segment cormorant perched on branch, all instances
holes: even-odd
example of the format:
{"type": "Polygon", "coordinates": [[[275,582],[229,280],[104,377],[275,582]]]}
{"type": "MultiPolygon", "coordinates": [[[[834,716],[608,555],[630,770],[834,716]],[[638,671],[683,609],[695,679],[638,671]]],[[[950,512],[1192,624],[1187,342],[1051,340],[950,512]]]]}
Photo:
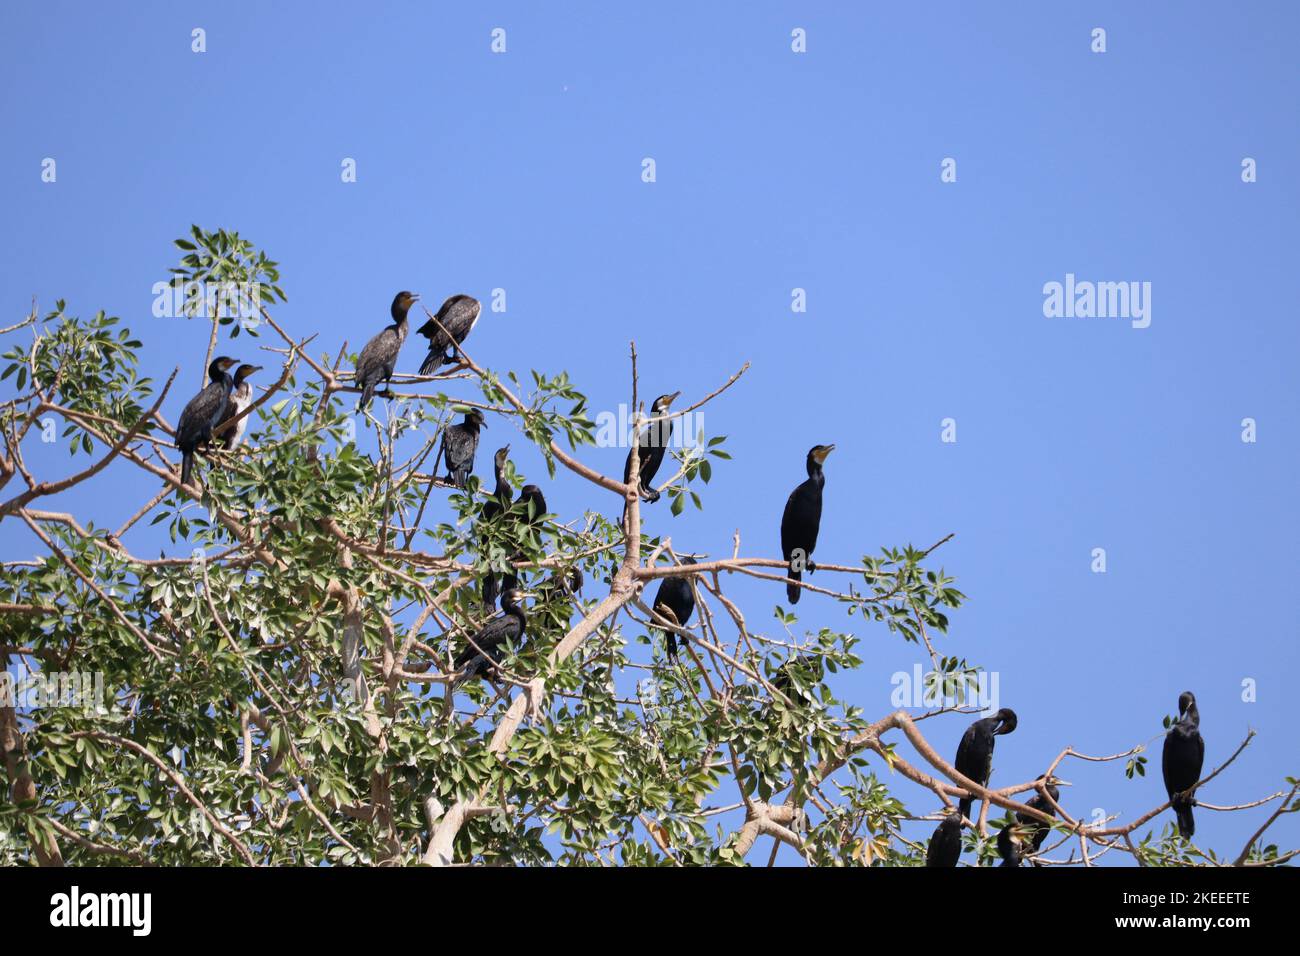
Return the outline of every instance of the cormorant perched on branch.
{"type": "Polygon", "coordinates": [[[358,409],[364,409],[368,407],[378,385],[382,383],[387,387],[395,369],[397,357],[409,331],[408,314],[410,308],[420,297],[408,291],[402,291],[396,295],[390,308],[390,314],[394,321],[392,325],[386,327],[366,344],[359,355],[356,366],[355,384],[362,389],[358,409]]]}
{"type": "MultiPolygon", "coordinates": [[[[485,523],[492,521],[508,509],[513,501],[513,490],[506,477],[505,467],[507,463],[510,445],[497,450],[494,457],[494,469],[496,484],[493,494],[485,503],[480,512],[480,520],[485,523]]],[[[482,602],[485,609],[495,608],[498,590],[498,577],[495,571],[489,568],[482,581],[482,602]]],[[[480,538],[482,548],[485,552],[489,543],[485,532],[480,538]]]]}
{"type": "Polygon", "coordinates": [[[526,527],[533,527],[540,526],[540,517],[548,512],[547,504],[539,486],[532,484],[526,484],[520,491],[519,498],[511,509],[519,512],[519,522],[526,527]]]}
{"type": "MultiPolygon", "coordinates": [[[[656,502],[660,497],[660,493],[652,488],[652,483],[662,463],[673,429],[672,418],[657,422],[652,422],[639,432],[637,439],[638,449],[638,491],[648,502],[656,502]]],[[[652,418],[667,413],[672,403],[682,392],[662,395],[653,401],[650,412],[652,418]]],[[[632,454],[630,449],[625,464],[623,480],[625,484],[631,481],[632,454]]]]}
{"type": "Polygon", "coordinates": [[[943,819],[933,833],[927,849],[926,866],[937,868],[951,868],[957,866],[961,853],[961,815],[950,811],[943,819]]]}
{"type": "Polygon", "coordinates": [[[448,479],[455,487],[464,490],[467,486],[468,478],[473,471],[474,459],[479,440],[479,429],[486,427],[485,418],[479,409],[471,409],[465,416],[461,423],[448,426],[444,431],[440,451],[440,458],[445,451],[445,459],[449,474],[448,479]]]}
{"type": "MultiPolygon", "coordinates": [[[[692,582],[693,575],[678,575],[663,578],[655,597],[653,607],[655,611],[671,622],[682,628],[687,626],[695,608],[695,600],[692,582]]],[[[671,660],[677,660],[677,636],[672,630],[665,630],[667,657],[671,660]]],[[[696,565],[694,558],[687,557],[681,562],[685,565],[696,565]]]]}
{"type": "Polygon", "coordinates": [[[1022,852],[1013,832],[1015,824],[1008,824],[999,830],[997,841],[997,850],[1002,861],[1000,866],[1007,867],[1020,867],[1022,860],[1022,852]]]}
{"type": "MultiPolygon", "coordinates": [[[[247,364],[241,364],[233,375],[233,388],[218,423],[227,421],[243,412],[252,402],[251,386],[246,381],[253,373],[260,371],[263,367],[247,364]]],[[[247,415],[234,424],[218,430],[213,436],[214,444],[231,449],[237,448],[242,440],[248,421],[247,415]]]]}
{"type": "Polygon", "coordinates": [[[1194,694],[1188,690],[1179,695],[1179,720],[1172,725],[1166,735],[1163,748],[1162,768],[1165,787],[1176,815],[1179,832],[1185,839],[1191,839],[1195,830],[1192,808],[1196,803],[1193,787],[1200,781],[1204,757],[1204,742],[1199,730],[1199,712],[1194,694]]]}
{"type": "Polygon", "coordinates": [[[517,587],[509,587],[502,593],[501,604],[504,615],[489,622],[474,636],[473,641],[462,650],[454,660],[453,666],[456,671],[466,667],[467,671],[453,681],[452,688],[479,674],[486,668],[498,666],[508,641],[517,647],[526,633],[527,620],[519,602],[526,596],[517,587]]]}
{"type": "Polygon", "coordinates": [[[211,441],[213,428],[220,423],[233,387],[233,380],[228,371],[238,360],[221,355],[211,362],[208,369],[209,384],[184,407],[176,429],[176,443],[182,454],[181,482],[185,485],[190,485],[195,449],[211,441]]]}
{"type": "Polygon", "coordinates": [[[456,351],[453,347],[463,343],[474,327],[480,315],[481,306],[478,300],[469,295],[457,294],[448,298],[439,309],[434,319],[429,320],[416,330],[418,334],[426,336],[429,341],[429,351],[419,369],[420,375],[434,375],[442,365],[456,363],[456,351]],[[448,348],[452,348],[452,354],[447,354],[448,348]]]}
{"type": "MultiPolygon", "coordinates": [[[[1031,848],[1030,852],[1037,854],[1051,829],[1048,825],[1027,814],[1017,811],[1016,816],[1017,820],[1028,832],[1027,842],[1031,848]]],[[[1026,802],[1027,806],[1037,810],[1051,817],[1057,816],[1052,802],[1059,803],[1060,793],[1057,784],[1057,778],[1053,777],[1047,781],[1045,788],[1050,796],[1050,801],[1039,792],[1026,802]]],[[[1044,780],[1044,774],[1035,779],[1044,780]]]]}
{"type": "Polygon", "coordinates": [[[799,603],[801,589],[797,584],[802,578],[802,568],[806,568],[811,575],[816,569],[811,557],[817,543],[822,507],[822,493],[824,484],[823,463],[836,446],[832,445],[815,445],[806,455],[806,470],[809,477],[794,489],[785,506],[781,524],[781,539],[783,558],[789,565],[786,588],[788,601],[792,604],[799,603]]]}
{"type": "MultiPolygon", "coordinates": [[[[1004,707],[990,717],[976,720],[968,728],[961,739],[954,764],[956,771],[986,788],[991,774],[995,737],[1013,732],[1018,724],[1015,712],[1004,707]]],[[[968,818],[975,798],[968,796],[959,800],[959,808],[962,815],[968,818]]]]}

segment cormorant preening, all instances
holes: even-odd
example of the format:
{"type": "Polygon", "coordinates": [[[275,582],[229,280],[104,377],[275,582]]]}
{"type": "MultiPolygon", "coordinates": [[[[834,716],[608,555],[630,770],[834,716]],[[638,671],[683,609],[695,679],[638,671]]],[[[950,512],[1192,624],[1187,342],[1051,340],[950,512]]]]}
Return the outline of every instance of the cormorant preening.
{"type": "Polygon", "coordinates": [[[808,453],[806,459],[807,479],[792,492],[785,506],[781,524],[781,539],[783,558],[789,565],[786,588],[788,601],[793,605],[799,601],[801,588],[795,583],[802,579],[802,570],[795,567],[796,551],[810,574],[816,570],[811,556],[816,546],[822,509],[822,492],[824,484],[823,464],[835,445],[815,445],[808,453]]]}
{"type": "MultiPolygon", "coordinates": [[[[246,380],[252,374],[261,370],[261,366],[243,364],[238,367],[233,377],[233,387],[218,423],[231,419],[243,412],[252,402],[251,386],[246,380]]],[[[214,444],[231,449],[237,448],[242,440],[248,421],[247,416],[235,423],[217,431],[213,436],[214,444]]]]}
{"type": "MultiPolygon", "coordinates": [[[[650,422],[637,436],[638,449],[639,493],[650,502],[656,502],[661,494],[652,488],[652,483],[662,463],[673,429],[672,418],[657,422],[650,422]]],[[[651,417],[657,417],[667,413],[672,403],[682,392],[662,395],[655,399],[650,409],[651,417]]],[[[625,484],[631,481],[632,454],[630,449],[625,464],[623,480],[625,484]]]]}
{"type": "Polygon", "coordinates": [[[1179,833],[1189,840],[1194,834],[1194,821],[1192,809],[1196,802],[1193,789],[1200,779],[1204,756],[1204,742],[1199,730],[1199,712],[1193,692],[1185,691],[1179,697],[1179,720],[1174,723],[1166,734],[1163,750],[1162,767],[1165,786],[1177,819],[1179,833]]]}
{"type": "Polygon", "coordinates": [[[398,354],[408,334],[408,310],[420,296],[407,291],[401,291],[395,297],[389,311],[395,323],[386,327],[365,345],[357,359],[355,384],[363,390],[358,407],[363,409],[368,407],[379,383],[387,386],[394,372],[398,354]]]}
{"type": "MultiPolygon", "coordinates": [[[[505,468],[510,448],[508,444],[497,451],[494,457],[494,468],[496,483],[493,494],[484,504],[480,513],[480,521],[490,522],[509,508],[513,499],[513,489],[507,480],[505,468]]],[[[482,581],[482,602],[485,610],[490,610],[495,607],[498,590],[498,576],[493,569],[489,568],[482,581]]],[[[482,550],[487,551],[488,539],[486,533],[481,536],[482,550]]]]}
{"type": "Polygon", "coordinates": [[[454,659],[453,668],[458,671],[467,667],[465,672],[453,681],[452,688],[479,674],[487,668],[496,666],[500,661],[507,642],[514,644],[517,649],[526,632],[527,621],[523,610],[519,603],[525,595],[517,587],[507,587],[501,597],[501,605],[504,615],[488,622],[473,638],[473,642],[467,645],[454,659]]]}
{"type": "Polygon", "coordinates": [[[471,409],[465,416],[461,423],[448,426],[444,431],[440,451],[440,457],[445,451],[445,461],[449,472],[448,479],[458,488],[463,490],[473,469],[474,459],[479,440],[479,429],[486,427],[485,418],[479,409],[471,409]]]}
{"type": "Polygon", "coordinates": [[[458,294],[450,297],[443,303],[436,315],[437,321],[430,319],[417,330],[418,334],[426,336],[429,341],[429,352],[423,361],[419,371],[421,375],[434,375],[443,364],[451,364],[457,361],[455,348],[449,356],[446,350],[464,342],[478,320],[481,309],[479,301],[468,295],[458,294]]]}
{"type": "Polygon", "coordinates": [[[221,355],[211,362],[208,369],[209,384],[185,406],[176,429],[176,444],[182,454],[182,466],[181,481],[183,485],[190,485],[195,449],[211,441],[213,428],[224,420],[224,412],[233,387],[233,380],[228,371],[238,360],[221,355]]]}
{"type": "MultiPolygon", "coordinates": [[[[992,759],[996,736],[1010,733],[1016,729],[1017,719],[1013,710],[1003,708],[990,717],[977,720],[970,725],[960,741],[954,766],[959,773],[987,788],[992,768],[992,759]]],[[[959,808],[962,815],[968,817],[975,797],[969,796],[959,800],[959,808]]]]}
{"type": "Polygon", "coordinates": [[[927,849],[926,866],[951,868],[957,866],[961,853],[961,815],[950,811],[940,823],[932,835],[927,849]]]}
{"type": "MultiPolygon", "coordinates": [[[[671,622],[682,628],[686,627],[694,611],[695,599],[690,575],[677,575],[663,578],[655,597],[653,607],[655,611],[671,622]]],[[[666,654],[671,661],[677,658],[677,636],[670,630],[666,630],[666,654]]],[[[697,562],[689,556],[682,560],[683,565],[693,565],[697,562]]]]}

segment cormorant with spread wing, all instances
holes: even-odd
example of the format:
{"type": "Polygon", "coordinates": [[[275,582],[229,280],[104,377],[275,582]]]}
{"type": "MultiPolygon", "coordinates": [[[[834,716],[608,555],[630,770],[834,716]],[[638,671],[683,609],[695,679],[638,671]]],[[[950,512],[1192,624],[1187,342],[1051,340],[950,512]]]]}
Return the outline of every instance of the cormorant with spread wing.
{"type": "Polygon", "coordinates": [[[408,311],[420,296],[408,291],[401,291],[395,297],[389,310],[394,323],[386,327],[366,344],[357,359],[355,383],[362,391],[358,409],[364,409],[368,407],[379,384],[383,383],[386,389],[394,372],[398,355],[409,331],[408,311]]]}
{"type": "Polygon", "coordinates": [[[474,408],[466,413],[462,422],[448,426],[444,431],[438,457],[444,457],[448,471],[448,480],[458,489],[465,489],[474,464],[474,458],[478,446],[480,429],[486,427],[485,417],[480,410],[474,408]]]}
{"type": "MultiPolygon", "coordinates": [[[[494,468],[496,484],[493,494],[485,503],[480,512],[480,521],[486,523],[491,522],[510,508],[513,498],[513,489],[506,477],[505,467],[508,460],[510,445],[497,450],[494,457],[494,468]]],[[[486,611],[495,608],[499,583],[497,573],[489,567],[482,581],[482,602],[486,611]]],[[[480,538],[482,550],[486,551],[488,547],[488,539],[485,532],[480,538]]]]}
{"type": "MultiPolygon", "coordinates": [[[[639,494],[651,503],[660,499],[660,493],[653,488],[652,483],[662,463],[673,429],[672,418],[649,423],[637,434],[639,487],[639,494]]],[[[650,413],[652,418],[667,414],[672,402],[682,393],[678,392],[661,395],[652,402],[650,413]]],[[[623,480],[626,485],[631,479],[632,453],[630,449],[625,464],[623,480]]]]}
{"type": "Polygon", "coordinates": [[[927,849],[926,866],[934,868],[951,868],[957,866],[961,853],[961,814],[953,812],[948,812],[933,833],[927,849]]]}
{"type": "MultiPolygon", "coordinates": [[[[687,626],[695,608],[695,600],[692,582],[693,575],[676,575],[663,578],[654,600],[653,609],[664,618],[682,628],[687,626]]],[[[667,657],[671,660],[677,660],[677,636],[672,630],[665,630],[667,657]]],[[[681,563],[685,565],[693,565],[697,562],[691,557],[685,557],[681,563]]]]}
{"type": "Polygon", "coordinates": [[[835,444],[814,446],[806,455],[807,479],[795,488],[786,502],[781,524],[781,541],[783,558],[789,565],[786,588],[788,601],[792,604],[799,603],[801,589],[796,582],[801,581],[803,567],[813,574],[815,566],[811,559],[818,537],[822,507],[822,498],[824,483],[823,464],[826,458],[835,448],[835,444]]]}
{"type": "Polygon", "coordinates": [[[527,619],[519,602],[526,596],[519,588],[511,586],[505,589],[501,597],[503,616],[490,621],[474,635],[473,639],[454,659],[453,668],[458,671],[465,667],[465,672],[457,677],[452,684],[453,688],[467,680],[478,675],[488,668],[497,666],[504,655],[507,643],[513,644],[516,650],[526,633],[527,619]]]}
{"type": "Polygon", "coordinates": [[[478,321],[481,309],[479,301],[471,296],[462,294],[451,295],[442,305],[434,317],[428,320],[417,330],[417,334],[424,335],[429,341],[429,350],[419,370],[421,375],[434,375],[442,365],[455,363],[457,351],[455,347],[464,342],[478,321]],[[449,347],[453,351],[448,354],[449,347]]]}
{"type": "Polygon", "coordinates": [[[1195,831],[1192,809],[1196,802],[1193,788],[1200,780],[1204,757],[1204,742],[1199,730],[1199,710],[1193,692],[1185,691],[1179,697],[1179,718],[1170,728],[1165,737],[1162,758],[1162,769],[1165,786],[1177,819],[1178,830],[1184,838],[1190,839],[1195,831]]]}
{"type": "MultiPolygon", "coordinates": [[[[1017,727],[1017,719],[1015,712],[1003,707],[990,717],[976,720],[968,728],[960,741],[954,766],[959,773],[986,788],[992,769],[992,760],[996,736],[1012,733],[1017,727]]],[[[962,815],[968,818],[974,799],[971,795],[959,800],[959,808],[962,815]]]]}
{"type": "MultiPolygon", "coordinates": [[[[263,367],[247,364],[241,364],[233,375],[233,388],[218,423],[230,420],[244,411],[252,402],[251,385],[246,381],[253,373],[260,371],[263,367]]],[[[214,444],[231,449],[237,448],[241,442],[248,422],[248,415],[233,424],[220,429],[213,436],[214,444]]]]}
{"type": "Polygon", "coordinates": [[[211,362],[208,370],[209,382],[183,409],[176,430],[176,444],[182,455],[181,483],[185,485],[190,485],[195,450],[211,441],[213,428],[223,420],[223,415],[234,384],[228,370],[239,360],[221,355],[211,362]]]}

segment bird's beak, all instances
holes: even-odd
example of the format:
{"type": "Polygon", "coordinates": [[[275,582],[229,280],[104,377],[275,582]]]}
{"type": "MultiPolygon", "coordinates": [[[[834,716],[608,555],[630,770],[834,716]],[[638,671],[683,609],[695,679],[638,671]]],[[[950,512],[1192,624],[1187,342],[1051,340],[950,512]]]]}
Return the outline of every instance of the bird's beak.
{"type": "Polygon", "coordinates": [[[831,444],[823,447],[823,450],[815,456],[819,463],[823,463],[830,453],[835,449],[835,445],[831,444]]]}
{"type": "Polygon", "coordinates": [[[680,391],[671,394],[668,398],[666,403],[666,407],[671,406],[674,401],[680,396],[682,390],[678,390],[680,391]]]}
{"type": "Polygon", "coordinates": [[[510,446],[509,444],[505,446],[504,447],[503,451],[508,455],[510,451],[510,446]]]}
{"type": "Polygon", "coordinates": [[[418,301],[422,298],[420,294],[411,293],[411,299],[413,302],[418,301]]]}
{"type": "Polygon", "coordinates": [[[260,366],[254,366],[251,370],[249,374],[260,371],[264,370],[264,367],[260,366]]]}

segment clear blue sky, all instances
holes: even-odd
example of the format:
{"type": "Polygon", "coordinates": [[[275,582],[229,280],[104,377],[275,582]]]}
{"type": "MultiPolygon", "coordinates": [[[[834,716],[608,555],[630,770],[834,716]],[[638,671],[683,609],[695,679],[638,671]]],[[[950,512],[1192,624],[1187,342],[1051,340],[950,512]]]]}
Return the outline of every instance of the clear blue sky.
{"type": "MultiPolygon", "coordinates": [[[[280,261],[289,302],[276,315],[329,350],[373,334],[397,288],[442,296],[507,289],[509,312],[484,315],[470,346],[494,368],[568,370],[599,412],[627,400],[627,341],[637,338],[645,392],[706,393],[748,359],[752,371],[705,414],[710,434],[727,434],[736,462],[716,470],[705,511],[671,520],[664,502],[651,519],[680,546],[721,554],[739,526],[746,554],[776,554],[780,513],[810,444],[833,441],[819,559],[850,563],[883,545],[927,544],[956,531],[941,560],[970,598],[940,648],[1000,672],[1001,703],[1019,712],[1021,729],[999,743],[995,781],[1031,778],[1067,743],[1092,754],[1116,753],[1155,735],[1184,688],[1199,696],[1209,768],[1224,760],[1253,726],[1261,736],[1201,797],[1227,804],[1261,797],[1300,769],[1289,676],[1297,669],[1297,326],[1294,314],[1300,135],[1294,42],[1300,15],[1294,3],[702,4],[345,4],[56,4],[6,4],[0,14],[0,209],[0,327],[63,296],[74,314],[118,313],[145,342],[145,364],[159,376],[183,364],[187,395],[207,344],[203,325],[151,317],[152,287],[177,256],[170,242],[192,223],[238,229],[280,261]],[[1152,282],[1152,322],[1044,318],[1042,285],[1065,278],[1152,282]],[[492,28],[507,30],[507,54],[488,51],[492,28]],[[357,159],[358,183],[340,183],[342,158],[357,159]],[[791,313],[791,288],[807,289],[808,313],[791,313]],[[1108,573],[1090,572],[1092,548],[1107,549],[1108,573]],[[807,29],[807,54],[790,52],[792,28],[807,29]],[[1258,443],[1240,441],[1242,418],[1258,420],[1258,443]],[[191,53],[191,28],[207,29],[207,53],[191,53]],[[1090,52],[1090,30],[1107,29],[1107,53],[1090,52]],[[1257,159],[1258,183],[1241,182],[1242,158],[1257,159]],[[944,157],[957,159],[957,183],[939,182],[944,157]],[[58,183],[41,183],[43,158],[57,159],[58,183]],[[957,420],[957,443],[939,441],[943,418],[957,420]],[[640,181],[645,156],[657,160],[657,183],[640,181]],[[1244,679],[1258,681],[1258,702],[1241,701],[1244,679]]],[[[1125,781],[1121,765],[1067,765],[1069,809],[1135,815],[1163,800],[1157,741],[1146,780],[1125,781]]],[[[890,675],[920,658],[877,627],[863,632],[864,667],[836,688],[873,715],[889,710],[890,675]]],[[[1234,854],[1262,815],[1198,813],[1198,842],[1234,854]]],[[[546,487],[551,507],[567,519],[590,503],[586,487],[565,477],[546,487]]],[[[809,597],[800,606],[803,624],[847,626],[834,605],[809,597]]],[[[759,619],[781,598],[779,588],[734,582],[759,619]]],[[[26,531],[7,521],[0,528],[4,557],[34,553],[26,531]]],[[[952,754],[966,717],[926,725],[940,749],[952,754]]],[[[29,464],[57,477],[69,467],[66,452],[34,448],[29,464]]],[[[119,475],[123,516],[152,493],[119,475]]],[[[624,451],[600,449],[587,459],[615,473],[624,451]]],[[[921,812],[932,803],[907,783],[899,793],[921,812]]],[[[1295,845],[1300,825],[1287,819],[1273,835],[1295,845]]],[[[544,479],[538,459],[519,455],[521,468],[544,479]]]]}

